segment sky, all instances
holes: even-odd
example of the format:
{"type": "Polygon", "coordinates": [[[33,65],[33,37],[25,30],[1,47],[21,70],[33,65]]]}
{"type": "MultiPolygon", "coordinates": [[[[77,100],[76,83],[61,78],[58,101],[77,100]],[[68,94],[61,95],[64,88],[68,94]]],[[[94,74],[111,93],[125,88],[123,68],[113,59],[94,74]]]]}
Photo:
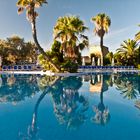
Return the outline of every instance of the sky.
{"type": "MultiPolygon", "coordinates": [[[[105,35],[104,40],[104,45],[108,47],[110,51],[116,52],[115,51],[120,45],[124,40],[130,39],[134,39],[135,34],[140,30],[138,26],[140,23],[140,9],[139,11],[140,0],[48,0],[48,4],[46,7],[45,5],[38,10],[39,14],[39,18],[37,20],[37,25],[38,39],[43,48],[47,50],[50,48],[53,41],[53,27],[55,26],[57,19],[61,16],[72,15],[79,16],[81,20],[83,20],[85,24],[89,29],[85,34],[88,35],[90,44],[98,45],[100,41],[99,37],[95,36],[93,32],[95,25],[91,22],[91,18],[99,13],[106,13],[111,19],[111,26],[109,30],[108,34],[105,35]]],[[[27,41],[32,40],[32,37],[30,23],[26,19],[25,13],[19,16],[17,13],[17,9],[16,4],[17,0],[0,0],[0,39],[5,39],[13,35],[17,35],[23,38],[27,41]]],[[[86,55],[89,51],[85,50],[82,55],[86,55]]]]}

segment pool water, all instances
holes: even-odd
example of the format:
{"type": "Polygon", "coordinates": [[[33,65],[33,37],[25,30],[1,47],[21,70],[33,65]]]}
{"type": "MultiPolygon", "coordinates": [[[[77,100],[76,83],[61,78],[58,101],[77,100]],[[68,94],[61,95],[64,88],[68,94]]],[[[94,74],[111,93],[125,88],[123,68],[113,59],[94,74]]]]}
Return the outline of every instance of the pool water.
{"type": "Polygon", "coordinates": [[[69,77],[54,77],[35,75],[0,75],[0,140],[140,140],[140,75],[127,73],[116,73],[118,74],[109,73],[105,74],[98,73],[90,75],[85,75],[69,77]]]}

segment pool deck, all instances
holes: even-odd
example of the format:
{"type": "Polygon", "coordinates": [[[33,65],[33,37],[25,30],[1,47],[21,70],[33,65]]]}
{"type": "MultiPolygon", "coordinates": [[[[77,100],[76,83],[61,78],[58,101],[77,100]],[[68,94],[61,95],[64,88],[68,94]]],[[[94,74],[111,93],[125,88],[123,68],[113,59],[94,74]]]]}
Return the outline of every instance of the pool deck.
{"type": "Polygon", "coordinates": [[[42,72],[44,71],[0,71],[0,74],[37,74],[42,75],[57,76],[71,76],[82,75],[87,74],[102,73],[117,73],[121,72],[132,73],[136,73],[140,74],[140,70],[134,69],[135,70],[127,69],[122,69],[124,70],[120,69],[122,70],[117,69],[105,70],[99,69],[95,69],[97,70],[89,70],[79,71],[76,73],[67,73],[69,72],[65,73],[54,73],[50,71],[42,72]]]}

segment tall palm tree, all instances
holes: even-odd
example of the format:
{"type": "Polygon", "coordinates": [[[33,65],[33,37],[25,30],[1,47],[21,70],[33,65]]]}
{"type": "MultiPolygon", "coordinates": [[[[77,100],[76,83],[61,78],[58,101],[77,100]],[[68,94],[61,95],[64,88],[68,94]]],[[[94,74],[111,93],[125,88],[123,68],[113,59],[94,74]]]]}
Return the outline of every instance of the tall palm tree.
{"type": "Polygon", "coordinates": [[[60,17],[57,21],[57,22],[54,28],[54,35],[55,39],[59,40],[62,43],[61,47],[61,51],[63,51],[65,56],[66,57],[74,59],[77,58],[78,53],[79,55],[79,50],[85,49],[83,48],[86,46],[88,46],[88,40],[87,36],[83,35],[82,33],[88,28],[85,26],[83,21],[78,18],[80,17],[72,16],[63,16],[65,17],[60,17]],[[81,40],[83,41],[80,41],[81,40]]]}
{"type": "MultiPolygon", "coordinates": [[[[140,30],[135,36],[136,41],[140,41],[140,30]]],[[[140,28],[140,25],[139,26],[140,28]]]]}
{"type": "Polygon", "coordinates": [[[101,53],[101,64],[103,67],[103,38],[105,34],[106,33],[107,33],[111,24],[111,20],[109,16],[108,16],[104,13],[100,13],[94,17],[92,17],[92,21],[93,21],[95,25],[95,29],[94,30],[95,34],[96,34],[100,37],[100,41],[101,53]]]}
{"type": "Polygon", "coordinates": [[[122,59],[124,59],[127,63],[129,65],[134,65],[136,58],[136,54],[138,46],[138,43],[134,40],[129,39],[127,40],[126,40],[122,43],[120,48],[118,50],[117,48],[117,53],[119,53],[120,54],[122,59]]]}
{"type": "Polygon", "coordinates": [[[43,4],[47,4],[47,1],[45,0],[18,0],[17,5],[19,7],[18,12],[18,14],[20,14],[25,10],[26,10],[26,14],[27,18],[31,24],[32,30],[32,35],[35,43],[38,48],[38,50],[39,50],[42,55],[43,53],[44,58],[48,61],[49,61],[52,66],[54,67],[57,72],[61,70],[60,69],[59,66],[58,66],[52,62],[52,61],[47,55],[44,51],[42,47],[40,45],[37,38],[36,23],[36,19],[38,16],[38,12],[37,14],[36,8],[38,8],[42,6],[43,4]]]}

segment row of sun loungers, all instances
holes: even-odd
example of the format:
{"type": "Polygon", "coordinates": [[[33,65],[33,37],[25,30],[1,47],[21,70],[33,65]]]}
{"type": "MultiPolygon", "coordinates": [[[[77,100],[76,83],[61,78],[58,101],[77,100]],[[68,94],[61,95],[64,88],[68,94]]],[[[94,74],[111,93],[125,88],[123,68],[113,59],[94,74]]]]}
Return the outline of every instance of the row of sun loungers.
{"type": "Polygon", "coordinates": [[[41,67],[40,66],[28,65],[20,65],[8,66],[4,66],[6,65],[2,66],[2,70],[5,71],[14,71],[12,70],[17,71],[23,71],[21,70],[26,71],[39,70],[41,70],[41,67]]]}
{"type": "Polygon", "coordinates": [[[79,66],[79,69],[104,69],[102,70],[107,69],[107,70],[112,69],[118,69],[122,70],[125,69],[123,70],[128,69],[134,69],[134,66],[79,66]]]}

